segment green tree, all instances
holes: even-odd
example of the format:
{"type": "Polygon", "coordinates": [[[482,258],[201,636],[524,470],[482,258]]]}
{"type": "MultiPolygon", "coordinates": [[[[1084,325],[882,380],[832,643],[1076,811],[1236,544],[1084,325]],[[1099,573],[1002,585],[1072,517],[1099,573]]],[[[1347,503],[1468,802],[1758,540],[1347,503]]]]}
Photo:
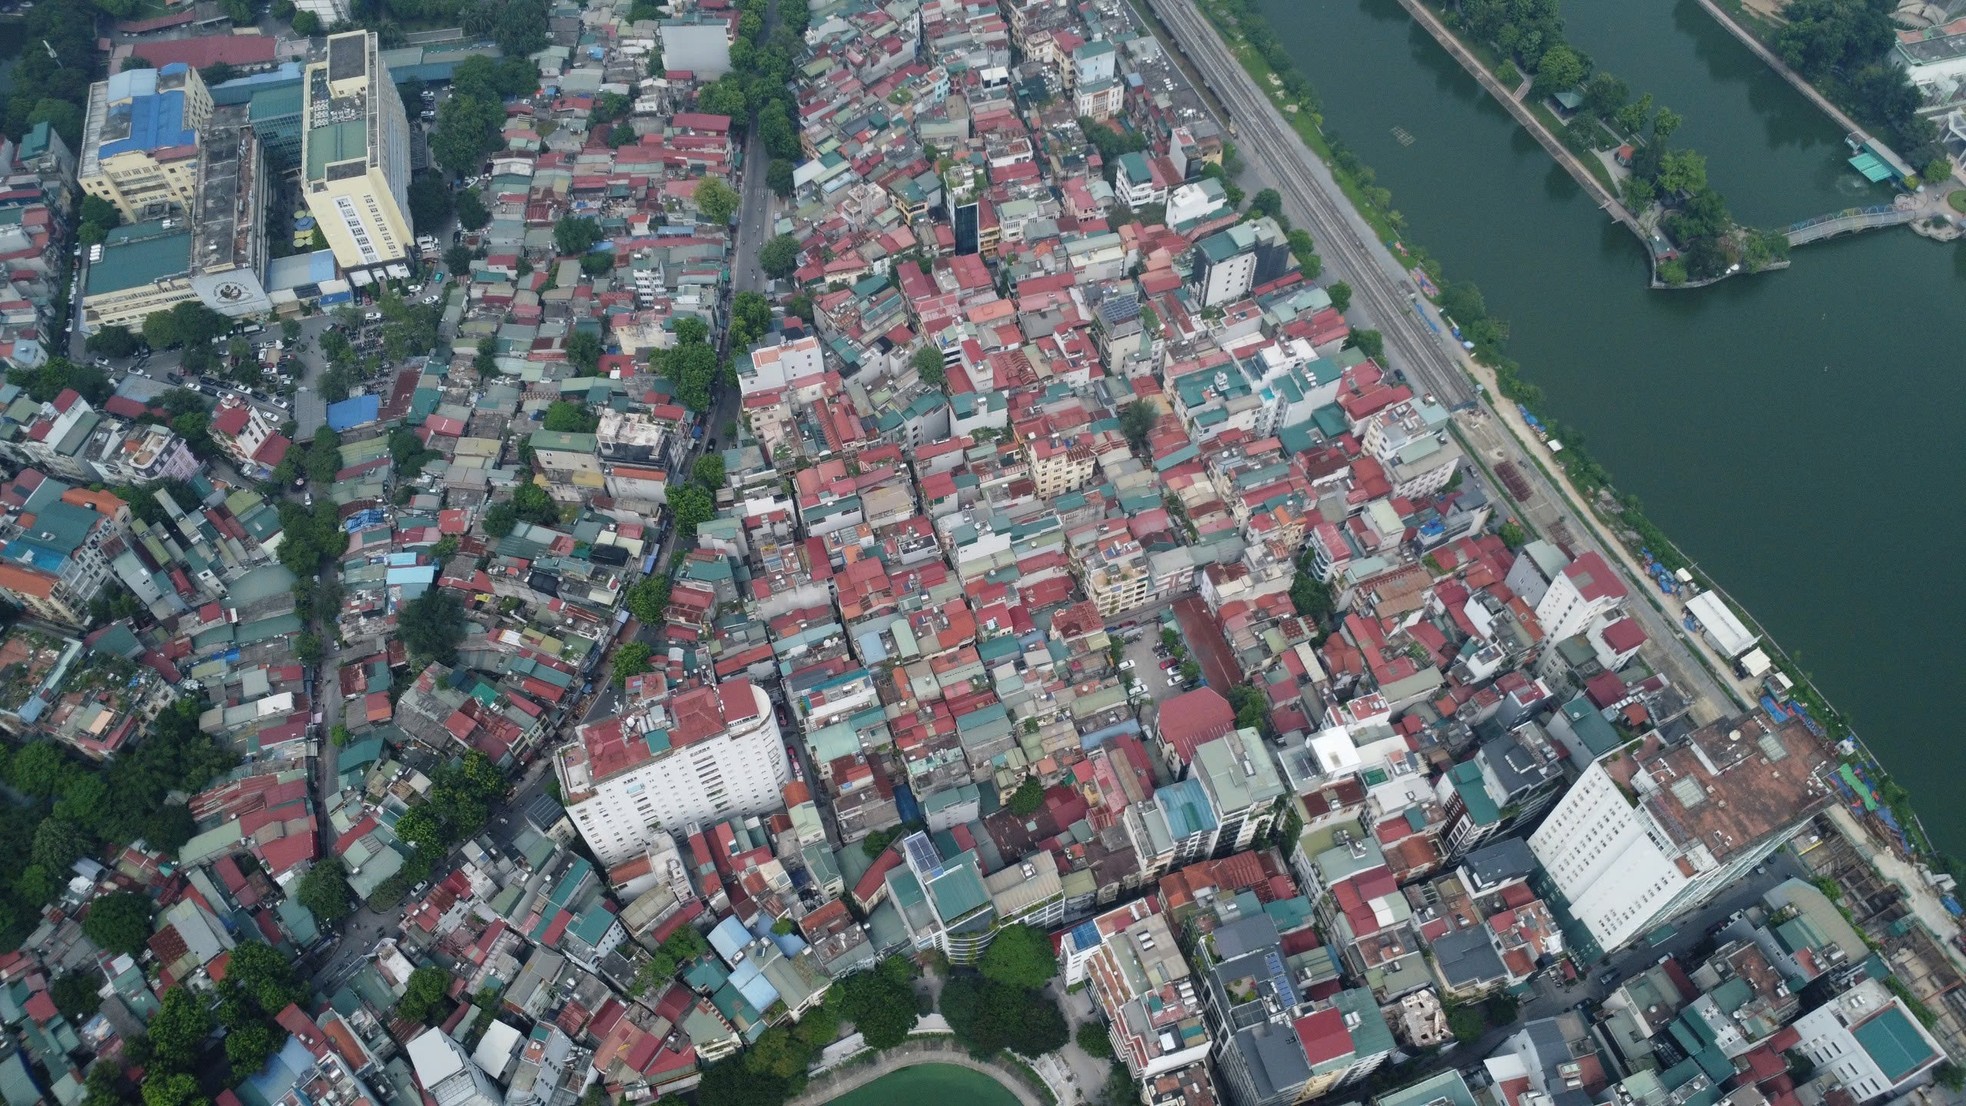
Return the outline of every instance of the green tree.
{"type": "Polygon", "coordinates": [[[1384,339],[1380,331],[1372,329],[1352,331],[1348,344],[1358,349],[1367,356],[1376,360],[1381,359],[1384,353],[1384,339]]]}
{"type": "Polygon", "coordinates": [[[405,991],[396,1008],[397,1016],[414,1023],[427,1023],[444,1010],[453,978],[449,972],[435,966],[424,966],[416,969],[406,983],[405,991]]]}
{"type": "Polygon", "coordinates": [[[1588,63],[1578,52],[1568,45],[1559,43],[1545,51],[1536,65],[1535,91],[1540,95],[1551,95],[1573,89],[1583,82],[1588,71],[1588,63]]]}
{"type": "Polygon", "coordinates": [[[123,326],[109,325],[101,328],[89,336],[85,345],[89,352],[112,358],[121,358],[133,355],[141,344],[136,335],[123,326]]]}
{"type": "Polygon", "coordinates": [[[467,232],[474,232],[488,225],[490,218],[490,213],[476,189],[467,189],[455,197],[454,206],[460,228],[467,232]]]}
{"type": "Polygon", "coordinates": [[[188,1073],[159,1071],[147,1074],[141,1088],[141,1096],[144,1106],[208,1106],[209,1101],[200,1094],[197,1079],[188,1073]]]}
{"type": "Polygon", "coordinates": [[[1150,436],[1159,419],[1159,410],[1148,400],[1134,400],[1120,410],[1120,429],[1123,437],[1136,454],[1142,455],[1146,453],[1150,436]]]}
{"type": "Polygon", "coordinates": [[[1507,519],[1498,527],[1497,534],[1510,550],[1519,550],[1528,541],[1528,535],[1525,529],[1517,520],[1507,519]]]}
{"type": "Polygon", "coordinates": [[[412,222],[421,231],[433,231],[450,219],[454,209],[452,192],[444,178],[436,173],[425,172],[414,175],[408,190],[408,197],[412,222]]]}
{"type": "Polygon", "coordinates": [[[353,892],[347,882],[345,868],[338,858],[330,857],[316,862],[301,879],[295,897],[321,922],[328,925],[336,924],[354,911],[353,892]]]}
{"type": "Polygon", "coordinates": [[[652,671],[652,649],[647,643],[633,640],[616,647],[611,663],[610,678],[615,687],[623,687],[631,677],[652,671]]]}
{"type": "Polygon", "coordinates": [[[1235,725],[1239,728],[1250,728],[1267,731],[1270,725],[1269,702],[1264,692],[1252,685],[1240,685],[1230,690],[1227,697],[1234,711],[1235,725]]]}
{"type": "Polygon", "coordinates": [[[1110,1035],[1105,1026],[1094,1021],[1081,1022],[1075,1034],[1075,1041],[1086,1054],[1096,1059],[1111,1059],[1114,1055],[1110,1035]]]}
{"type": "Polygon", "coordinates": [[[1035,776],[1026,776],[1004,801],[1005,807],[1014,815],[1022,817],[1032,814],[1042,806],[1044,798],[1044,786],[1035,776]]]}
{"type": "Polygon", "coordinates": [[[564,348],[570,363],[583,375],[591,375],[597,370],[599,360],[604,351],[602,341],[598,333],[589,328],[577,328],[566,337],[564,348]]]}
{"type": "Polygon", "coordinates": [[[924,345],[912,354],[911,363],[921,381],[928,386],[946,390],[947,381],[944,355],[940,349],[932,345],[924,345]]]}
{"type": "Polygon", "coordinates": [[[742,78],[735,71],[700,89],[697,98],[697,109],[702,112],[741,118],[748,114],[747,96],[742,78]]]}
{"type": "Polygon", "coordinates": [[[26,745],[13,757],[9,770],[8,778],[15,788],[35,798],[49,798],[56,794],[71,768],[60,746],[51,741],[37,741],[26,745]]]}
{"type": "Polygon", "coordinates": [[[1281,195],[1274,189],[1267,188],[1258,191],[1251,200],[1248,210],[1250,215],[1270,217],[1280,222],[1284,221],[1281,195]]]}
{"type": "Polygon", "coordinates": [[[429,152],[444,168],[454,173],[469,173],[504,144],[500,132],[505,120],[503,105],[497,100],[468,94],[454,94],[439,107],[435,126],[428,135],[429,152]]]}
{"type": "Polygon", "coordinates": [[[1008,1047],[1025,1056],[1038,1056],[1063,1046],[1070,1038],[1067,1025],[1057,1006],[1039,993],[967,973],[956,973],[945,983],[941,996],[941,1010],[958,1040],[975,1055],[988,1055],[1008,1047]]]}
{"type": "Polygon", "coordinates": [[[719,226],[726,226],[739,205],[739,197],[732,187],[717,177],[707,177],[699,181],[692,194],[693,201],[705,220],[719,226]]]}
{"type": "Polygon", "coordinates": [[[1659,188],[1668,195],[1681,194],[1689,195],[1707,189],[1706,163],[1703,156],[1692,150],[1672,150],[1663,154],[1656,182],[1659,188]]]}
{"type": "Polygon", "coordinates": [[[71,865],[91,852],[94,844],[88,832],[68,819],[57,816],[50,816],[42,821],[35,831],[31,848],[32,862],[41,866],[51,873],[66,873],[71,865]]]}
{"type": "Polygon", "coordinates": [[[1660,107],[1654,117],[1652,124],[1652,141],[1662,147],[1679,128],[1684,120],[1680,114],[1667,107],[1660,107]]]}
{"type": "Polygon", "coordinates": [[[790,277],[797,267],[799,248],[799,240],[788,234],[780,234],[769,239],[760,250],[759,258],[761,267],[765,274],[775,279],[790,277]]]}
{"type": "Polygon", "coordinates": [[[709,492],[699,486],[691,484],[672,490],[669,494],[668,506],[679,535],[693,536],[699,525],[712,519],[715,515],[714,502],[709,492]]]}
{"type": "Polygon", "coordinates": [[[413,657],[448,665],[456,663],[458,646],[464,635],[464,613],[462,604],[454,592],[433,587],[400,608],[398,614],[398,636],[403,640],[413,657]]]}
{"type": "Polygon", "coordinates": [[[520,518],[541,525],[550,525],[558,521],[559,509],[545,488],[537,483],[529,482],[515,487],[512,503],[520,518]]]}
{"type": "Polygon", "coordinates": [[[1326,291],[1330,298],[1333,307],[1341,313],[1347,312],[1350,304],[1352,295],[1352,288],[1344,281],[1334,281],[1326,287],[1326,291]]]}
{"type": "Polygon", "coordinates": [[[1629,102],[1630,92],[1625,82],[1610,73],[1601,70],[1593,74],[1585,86],[1584,93],[1587,109],[1594,115],[1604,119],[1611,119],[1629,102]]]}
{"type": "Polygon", "coordinates": [[[273,1023],[255,1019],[228,1028],[223,1041],[228,1061],[234,1073],[257,1073],[278,1052],[284,1043],[286,1034],[273,1023]]]}
{"type": "Polygon", "coordinates": [[[697,484],[714,493],[725,485],[725,466],[722,456],[714,453],[707,453],[695,460],[692,471],[692,478],[697,484]]]}
{"type": "Polygon", "coordinates": [[[781,199],[790,197],[795,189],[795,167],[792,161],[780,158],[769,162],[766,171],[766,184],[781,199]]]}
{"type": "Polygon", "coordinates": [[[672,329],[679,346],[706,344],[709,331],[708,324],[702,318],[692,315],[681,315],[673,318],[672,329]]]}
{"type": "Polygon", "coordinates": [[[1628,135],[1639,136],[1652,115],[1654,103],[1652,94],[1648,92],[1641,95],[1639,99],[1628,103],[1613,112],[1613,120],[1618,128],[1628,135]]]}
{"type": "Polygon", "coordinates": [[[167,854],[176,852],[195,835],[195,821],[187,805],[183,803],[171,803],[159,807],[145,819],[141,836],[146,844],[167,854]]]}
{"type": "Polygon", "coordinates": [[[597,222],[591,217],[568,215],[560,218],[554,227],[554,241],[557,252],[563,256],[572,256],[586,253],[602,240],[603,234],[597,222]]]}
{"type": "Polygon", "coordinates": [[[1044,931],[1024,924],[1014,924],[1000,929],[978,963],[978,969],[986,979],[1031,991],[1039,990],[1058,973],[1058,964],[1048,936],[1044,931]]]}
{"type": "Polygon", "coordinates": [[[486,532],[493,537],[502,537],[511,533],[516,527],[519,515],[510,500],[494,503],[485,513],[482,524],[486,532]]]}
{"type": "Polygon", "coordinates": [[[599,418],[586,407],[584,403],[556,400],[548,406],[542,425],[547,431],[570,433],[590,433],[597,427],[599,418]]]}
{"type": "Polygon", "coordinates": [[[669,577],[657,574],[646,577],[630,588],[626,601],[631,613],[645,625],[660,625],[664,620],[671,590],[671,582],[669,577]]]}
{"type": "Polygon", "coordinates": [[[162,995],[158,1011],[148,1024],[147,1031],[154,1059],[159,1066],[169,1071],[186,1071],[195,1068],[198,1053],[215,1026],[213,1014],[202,998],[180,984],[162,995]]]}
{"type": "Polygon", "coordinates": [[[103,979],[99,972],[84,970],[71,970],[57,976],[50,988],[50,995],[58,1010],[74,1025],[81,1025],[100,1008],[103,979]]]}
{"type": "Polygon", "coordinates": [[[905,980],[899,980],[885,971],[855,972],[839,984],[844,990],[840,1012],[862,1033],[870,1048],[885,1049],[900,1044],[917,1023],[918,1017],[912,989],[905,980]]]}
{"type": "Polygon", "coordinates": [[[221,990],[249,1000],[268,1016],[276,1014],[287,1006],[307,1002],[312,989],[296,973],[293,961],[262,941],[242,941],[233,949],[221,990]]]}

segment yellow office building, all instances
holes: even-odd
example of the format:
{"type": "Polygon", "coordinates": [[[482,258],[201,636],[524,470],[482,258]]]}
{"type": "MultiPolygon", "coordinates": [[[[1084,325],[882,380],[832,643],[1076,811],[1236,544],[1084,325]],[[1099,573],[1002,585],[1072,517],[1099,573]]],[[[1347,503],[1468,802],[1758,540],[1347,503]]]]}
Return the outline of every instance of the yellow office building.
{"type": "Polygon", "coordinates": [[[212,99],[198,72],[179,62],[156,69],[128,69],[92,86],[85,120],[78,179],[85,193],[114,203],[126,222],[138,222],[190,211],[194,201],[199,143],[212,112],[212,99]]]}
{"type": "Polygon", "coordinates": [[[408,216],[407,190],[411,176],[408,120],[391,76],[380,60],[377,37],[371,32],[357,31],[329,36],[324,56],[306,65],[303,79],[302,190],[340,268],[355,286],[409,274],[415,234],[408,216]]]}

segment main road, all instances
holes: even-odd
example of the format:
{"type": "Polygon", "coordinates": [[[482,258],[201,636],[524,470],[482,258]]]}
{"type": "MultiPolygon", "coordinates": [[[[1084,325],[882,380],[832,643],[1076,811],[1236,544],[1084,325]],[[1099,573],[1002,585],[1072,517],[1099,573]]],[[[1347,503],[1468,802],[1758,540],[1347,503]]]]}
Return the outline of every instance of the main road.
{"type": "Polygon", "coordinates": [[[1255,83],[1192,0],[1146,0],[1204,85],[1204,100],[1218,107],[1233,124],[1252,183],[1275,187],[1295,224],[1310,231],[1327,266],[1347,279],[1353,289],[1352,317],[1376,327],[1383,335],[1387,365],[1457,412],[1456,431],[1485,466],[1511,460],[1530,482],[1531,496],[1523,514],[1547,534],[1561,520],[1574,553],[1595,551],[1623,569],[1634,599],[1625,606],[1651,640],[1648,654],[1683,694],[1704,708],[1695,712],[1704,722],[1736,711],[1740,696],[1723,687],[1683,638],[1679,627],[1659,603],[1651,581],[1632,571],[1629,553],[1602,540],[1593,520],[1582,517],[1506,427],[1482,408],[1462,350],[1432,303],[1411,290],[1410,276],[1345,197],[1328,167],[1308,148],[1272,100],[1255,83]]]}

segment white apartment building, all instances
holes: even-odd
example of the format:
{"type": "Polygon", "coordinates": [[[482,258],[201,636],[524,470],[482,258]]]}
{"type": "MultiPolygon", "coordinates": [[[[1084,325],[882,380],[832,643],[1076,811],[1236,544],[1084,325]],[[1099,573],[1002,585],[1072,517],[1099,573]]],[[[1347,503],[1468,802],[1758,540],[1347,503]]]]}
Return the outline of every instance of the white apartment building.
{"type": "Polygon", "coordinates": [[[1093,997],[1105,1019],[1114,1051],[1138,1082],[1205,1059],[1211,1044],[1203,1019],[1197,985],[1164,916],[1142,901],[1109,912],[1091,921],[1100,942],[1084,961],[1083,971],[1090,982],[1093,997]]]}
{"type": "Polygon", "coordinates": [[[1207,795],[1218,824],[1215,852],[1226,855],[1252,848],[1258,838],[1267,832],[1277,816],[1277,800],[1288,793],[1272,756],[1257,729],[1245,728],[1197,747],[1191,771],[1207,795]]]}
{"type": "Polygon", "coordinates": [[[788,340],[782,336],[773,344],[757,346],[736,360],[741,391],[746,395],[785,387],[793,381],[816,375],[824,371],[823,353],[817,336],[809,334],[788,340]]]}
{"type": "Polygon", "coordinates": [[[407,1049],[417,1080],[429,1097],[439,1106],[501,1106],[505,1097],[500,1088],[460,1045],[441,1029],[431,1028],[410,1041],[407,1049]]]}
{"type": "Polygon", "coordinates": [[[1626,597],[1627,589],[1618,575],[1599,553],[1591,551],[1576,559],[1551,580],[1548,589],[1536,606],[1535,615],[1549,642],[1562,641],[1583,631],[1596,616],[1614,607],[1626,597]]]}
{"type": "Polygon", "coordinates": [[[1594,761],[1551,811],[1528,844],[1559,895],[1605,953],[1620,948],[1684,910],[1695,907],[1769,855],[1831,801],[1832,789],[1818,777],[1831,762],[1825,746],[1797,720],[1778,726],[1758,712],[1732,722],[1717,722],[1667,744],[1653,733],[1631,754],[1594,761]]]}
{"type": "Polygon", "coordinates": [[[740,814],[767,814],[782,807],[782,789],[791,777],[786,750],[771,705],[763,690],[743,679],[688,690],[654,706],[579,727],[577,739],[556,752],[555,764],[567,812],[601,864],[608,868],[644,853],[659,833],[740,814]]]}

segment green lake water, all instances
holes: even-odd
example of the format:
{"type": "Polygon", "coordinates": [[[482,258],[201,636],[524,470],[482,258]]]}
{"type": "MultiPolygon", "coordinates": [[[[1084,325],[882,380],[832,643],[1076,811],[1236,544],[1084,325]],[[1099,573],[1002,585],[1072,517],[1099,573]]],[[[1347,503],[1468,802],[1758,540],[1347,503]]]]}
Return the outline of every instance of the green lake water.
{"type": "MultiPolygon", "coordinates": [[[[1511,329],[1510,349],[1559,421],[1580,431],[1590,450],[1663,528],[1789,648],[1919,802],[1921,817],[1943,849],[1966,854],[1966,804],[1953,804],[1938,782],[1966,776],[1966,746],[1944,721],[1948,693],[1961,686],[1966,595],[1952,562],[1965,530],[1954,502],[1966,477],[1966,348],[1966,247],[1931,243],[1901,228],[1801,247],[1790,269],[1691,292],[1647,292],[1644,255],[1392,0],[1260,0],[1268,19],[1322,95],[1326,124],[1372,165],[1408,221],[1408,235],[1442,261],[1450,279],[1472,279],[1511,329]]],[[[1703,13],[1694,0],[1563,0],[1566,34],[1596,62],[1686,118],[1673,143],[1705,152],[1711,180],[1745,223],[1777,227],[1848,206],[1888,202],[1889,194],[1848,170],[1842,132],[1703,13]]]]}
{"type": "Polygon", "coordinates": [[[944,1064],[928,1064],[900,1070],[832,1100],[830,1106],[1017,1106],[1016,1096],[991,1077],[959,1066],[944,1064]]]}

